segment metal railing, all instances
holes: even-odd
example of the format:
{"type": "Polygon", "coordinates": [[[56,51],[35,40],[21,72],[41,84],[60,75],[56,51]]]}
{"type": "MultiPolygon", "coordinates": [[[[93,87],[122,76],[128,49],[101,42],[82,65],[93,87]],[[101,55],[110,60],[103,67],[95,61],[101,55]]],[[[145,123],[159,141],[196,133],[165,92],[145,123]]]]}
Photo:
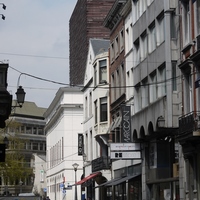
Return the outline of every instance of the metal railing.
{"type": "Polygon", "coordinates": [[[180,134],[190,133],[194,131],[200,130],[200,112],[198,111],[196,112],[191,112],[187,114],[180,117],[179,120],[179,134],[182,135],[180,134]]]}

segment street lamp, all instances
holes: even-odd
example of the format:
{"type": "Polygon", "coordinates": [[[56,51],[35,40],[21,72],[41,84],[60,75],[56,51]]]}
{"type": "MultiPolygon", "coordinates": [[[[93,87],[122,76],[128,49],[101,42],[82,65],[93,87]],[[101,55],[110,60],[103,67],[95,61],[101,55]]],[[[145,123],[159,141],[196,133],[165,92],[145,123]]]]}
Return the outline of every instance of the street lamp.
{"type": "Polygon", "coordinates": [[[75,163],[71,166],[73,166],[75,173],[75,195],[74,200],[77,200],[77,184],[76,186],[77,178],[77,174],[76,176],[78,166],[80,165],[76,163],[75,163]]]}
{"type": "Polygon", "coordinates": [[[20,107],[21,108],[24,102],[25,96],[26,92],[25,94],[23,87],[22,89],[22,86],[19,86],[18,90],[17,88],[16,97],[18,105],[19,106],[15,105],[17,106],[11,106],[14,107],[20,107]]]}

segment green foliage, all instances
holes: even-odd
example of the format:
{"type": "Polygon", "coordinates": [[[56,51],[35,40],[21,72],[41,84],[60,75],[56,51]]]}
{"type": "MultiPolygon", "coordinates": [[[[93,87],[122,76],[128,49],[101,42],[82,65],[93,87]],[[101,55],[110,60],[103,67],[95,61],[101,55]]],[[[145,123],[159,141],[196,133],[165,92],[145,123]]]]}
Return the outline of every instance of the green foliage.
{"type": "MultiPolygon", "coordinates": [[[[10,185],[20,184],[19,183],[20,180],[24,180],[28,177],[29,177],[33,174],[33,170],[26,161],[23,153],[24,149],[24,144],[26,141],[17,136],[17,134],[13,135],[15,136],[8,136],[9,144],[8,148],[6,151],[6,158],[5,162],[1,163],[0,164],[0,169],[1,177],[2,177],[4,181],[9,182],[10,185]]],[[[10,123],[9,126],[10,127],[17,129],[18,126],[19,128],[19,124],[14,123],[10,123]]],[[[4,134],[0,136],[0,143],[3,143],[4,135],[4,134]]]]}

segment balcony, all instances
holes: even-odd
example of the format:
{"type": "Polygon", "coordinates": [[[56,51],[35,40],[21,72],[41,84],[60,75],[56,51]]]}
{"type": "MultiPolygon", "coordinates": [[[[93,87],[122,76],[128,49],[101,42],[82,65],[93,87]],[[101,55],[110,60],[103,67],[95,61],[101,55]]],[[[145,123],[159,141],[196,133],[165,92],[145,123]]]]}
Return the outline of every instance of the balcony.
{"type": "Polygon", "coordinates": [[[179,118],[179,134],[178,136],[179,140],[190,139],[196,139],[196,136],[200,136],[200,112],[191,112],[179,118]]]}
{"type": "Polygon", "coordinates": [[[104,156],[97,158],[93,160],[92,161],[92,172],[96,172],[101,170],[110,169],[110,160],[108,156],[104,156]]]}

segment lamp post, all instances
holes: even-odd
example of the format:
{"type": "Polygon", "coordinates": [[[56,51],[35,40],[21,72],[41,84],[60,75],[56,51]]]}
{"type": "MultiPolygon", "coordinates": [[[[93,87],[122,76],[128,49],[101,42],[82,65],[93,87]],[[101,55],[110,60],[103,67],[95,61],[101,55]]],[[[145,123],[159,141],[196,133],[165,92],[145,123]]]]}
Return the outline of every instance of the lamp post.
{"type": "MultiPolygon", "coordinates": [[[[75,173],[75,185],[76,183],[77,181],[77,174],[76,176],[78,166],[80,165],[76,163],[75,163],[71,166],[73,166],[75,173]]],[[[74,200],[77,200],[77,185],[76,185],[75,186],[75,195],[74,200]]]]}
{"type": "Polygon", "coordinates": [[[23,183],[20,179],[19,185],[20,183],[20,193],[22,193],[22,185],[23,183]]]}

